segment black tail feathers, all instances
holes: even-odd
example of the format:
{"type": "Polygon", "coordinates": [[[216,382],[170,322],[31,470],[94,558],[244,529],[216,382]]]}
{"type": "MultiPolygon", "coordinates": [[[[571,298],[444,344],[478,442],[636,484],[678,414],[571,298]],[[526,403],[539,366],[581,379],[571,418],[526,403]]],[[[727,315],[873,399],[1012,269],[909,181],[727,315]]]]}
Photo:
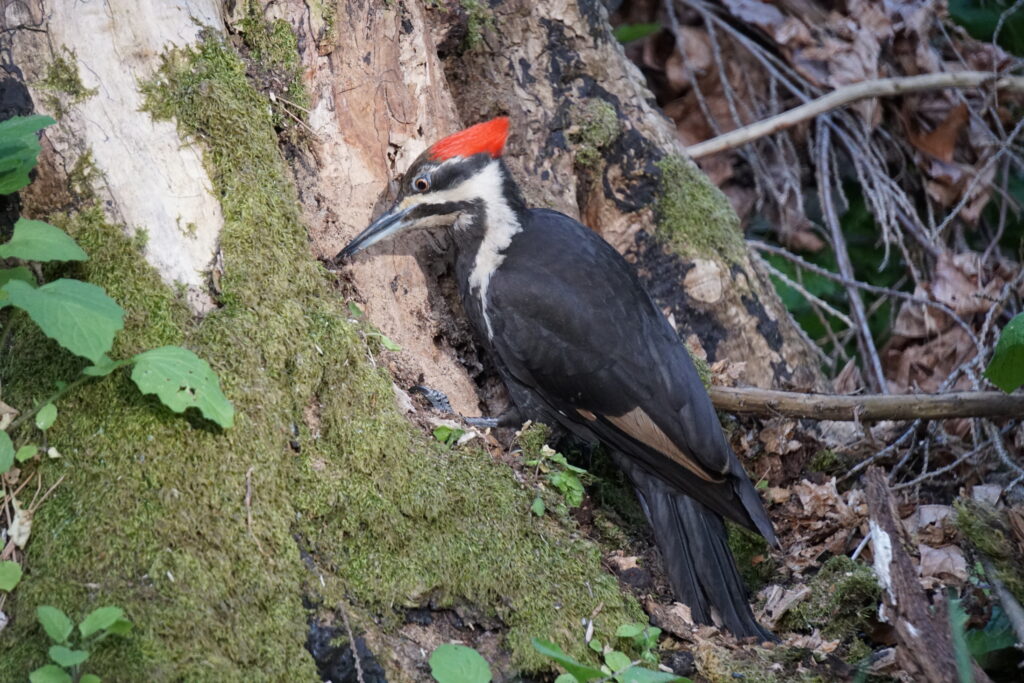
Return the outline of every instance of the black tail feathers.
{"type": "Polygon", "coordinates": [[[757,623],[749,606],[747,592],[727,543],[727,531],[722,517],[702,504],[675,490],[622,456],[617,456],[616,460],[633,483],[662,553],[670,581],[677,599],[689,606],[696,623],[713,624],[712,611],[716,612],[722,625],[737,637],[755,636],[764,640],[775,640],[775,636],[757,623]]]}

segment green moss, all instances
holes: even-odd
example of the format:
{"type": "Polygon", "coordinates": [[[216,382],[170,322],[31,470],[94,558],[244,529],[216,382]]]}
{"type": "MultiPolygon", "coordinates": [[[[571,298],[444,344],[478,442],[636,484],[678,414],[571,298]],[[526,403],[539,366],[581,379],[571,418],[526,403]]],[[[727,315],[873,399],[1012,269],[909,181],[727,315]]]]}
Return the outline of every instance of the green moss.
{"type": "Polygon", "coordinates": [[[532,423],[520,431],[516,439],[519,446],[521,448],[524,460],[536,460],[542,457],[541,451],[543,446],[547,444],[552,432],[549,427],[542,423],[532,423]]]}
{"type": "Polygon", "coordinates": [[[302,66],[299,56],[297,39],[288,22],[282,19],[265,20],[261,3],[247,0],[246,11],[239,25],[244,43],[249,52],[251,85],[270,97],[275,109],[274,125],[280,128],[290,123],[296,118],[303,121],[310,106],[310,99],[302,80],[302,66]]]}
{"type": "Polygon", "coordinates": [[[772,557],[767,543],[762,536],[755,534],[732,523],[727,521],[728,543],[736,561],[737,567],[746,585],[751,592],[756,592],[769,583],[776,568],[776,563],[772,557]]]}
{"type": "Polygon", "coordinates": [[[684,344],[687,351],[702,383],[706,389],[710,389],[712,384],[712,372],[707,360],[697,355],[691,350],[689,346],[684,344]]]}
{"type": "Polygon", "coordinates": [[[576,145],[575,162],[583,168],[596,168],[600,163],[602,150],[619,136],[620,126],[618,114],[613,105],[603,100],[593,98],[576,107],[573,113],[573,121],[577,129],[571,138],[576,145]]]}
{"type": "Polygon", "coordinates": [[[842,652],[856,639],[857,633],[866,629],[876,613],[881,596],[877,580],[872,569],[845,556],[835,556],[826,561],[819,571],[807,584],[811,589],[811,594],[787,613],[783,619],[782,625],[789,630],[809,630],[819,628],[825,637],[843,639],[842,652]]]}
{"type": "Polygon", "coordinates": [[[474,49],[482,44],[484,29],[493,28],[494,24],[493,16],[488,6],[480,0],[459,0],[461,5],[467,16],[467,32],[465,40],[466,49],[474,49]]]}
{"type": "MultiPolygon", "coordinates": [[[[315,669],[303,646],[308,617],[302,598],[353,605],[353,617],[362,628],[392,628],[401,620],[395,608],[413,604],[472,604],[507,625],[507,643],[516,665],[532,669],[546,665],[530,646],[530,637],[549,637],[582,655],[580,619],[600,609],[599,630],[607,640],[616,625],[642,617],[638,605],[621,594],[614,578],[601,569],[598,549],[557,525],[529,514],[530,496],[508,468],[478,449],[445,449],[411,427],[395,408],[390,376],[366,363],[367,347],[347,321],[348,314],[311,254],[265,100],[248,82],[245,63],[212,33],[193,49],[170,52],[156,80],[143,86],[147,109],[156,118],[175,118],[183,134],[202,146],[205,165],[223,209],[221,307],[198,321],[140,256],[137,242],[106,221],[99,207],[52,218],[76,237],[92,258],[68,272],[103,286],[129,311],[114,357],[166,343],[182,343],[211,362],[237,411],[235,428],[223,432],[193,416],[183,419],[137,391],[125,373],[86,385],[62,402],[60,419],[48,436],[65,457],[39,464],[45,485],[67,476],[36,516],[25,578],[5,607],[13,622],[0,636],[0,680],[14,680],[45,661],[46,640],[32,617],[37,604],[55,604],[77,617],[102,604],[120,604],[137,626],[129,638],[107,640],[90,661],[90,670],[128,680],[315,680],[315,669]],[[301,455],[288,448],[297,425],[301,455]],[[310,566],[301,558],[295,539],[309,552],[310,566]],[[316,412],[315,430],[303,419],[316,412]]],[[[15,347],[1,367],[5,401],[24,406],[85,364],[45,340],[27,320],[16,318],[15,347]]]]}
{"type": "Polygon", "coordinates": [[[811,470],[826,473],[836,473],[846,465],[839,454],[835,451],[831,449],[822,449],[813,456],[808,465],[811,470]]]}
{"type": "Polygon", "coordinates": [[[81,202],[94,197],[93,184],[99,175],[90,149],[80,154],[68,176],[68,186],[70,190],[81,202]]]}
{"type": "Polygon", "coordinates": [[[989,506],[967,501],[959,500],[954,503],[956,511],[956,526],[971,545],[991,560],[999,578],[1018,600],[1024,600],[1024,574],[1021,570],[1021,558],[1014,550],[1015,546],[1004,513],[989,506]]]}
{"type": "Polygon", "coordinates": [[[745,247],[738,219],[724,194],[691,162],[678,156],[670,155],[656,163],[661,172],[659,195],[655,206],[658,232],[679,253],[686,256],[707,258],[715,256],[739,263],[745,258],[745,247]]]}
{"type": "Polygon", "coordinates": [[[47,65],[44,78],[36,84],[37,88],[48,93],[42,97],[44,105],[54,114],[55,118],[60,119],[66,114],[69,108],[96,94],[99,90],[85,88],[78,71],[76,54],[72,51],[64,49],[62,53],[58,53],[52,62],[47,65]]]}

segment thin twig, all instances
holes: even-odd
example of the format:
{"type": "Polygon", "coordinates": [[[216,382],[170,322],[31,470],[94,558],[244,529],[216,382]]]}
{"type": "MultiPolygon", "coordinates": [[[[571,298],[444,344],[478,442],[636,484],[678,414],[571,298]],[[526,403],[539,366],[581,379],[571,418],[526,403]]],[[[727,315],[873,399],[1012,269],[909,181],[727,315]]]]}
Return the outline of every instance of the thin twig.
{"type": "MultiPolygon", "coordinates": [[[[819,154],[818,171],[819,193],[826,222],[831,232],[832,244],[840,272],[847,281],[854,281],[854,272],[833,200],[830,182],[831,173],[829,156],[830,134],[828,127],[823,123],[818,126],[818,138],[819,154]]],[[[852,316],[856,322],[860,344],[864,359],[871,369],[878,390],[885,394],[890,393],[878,353],[870,329],[860,292],[853,286],[845,286],[852,316]]]]}
{"type": "Polygon", "coordinates": [[[845,421],[909,420],[924,419],[933,420],[975,417],[1012,418],[1024,415],[1024,395],[1008,395],[1001,392],[957,392],[936,394],[870,395],[838,395],[789,392],[764,389],[712,386],[708,392],[715,407],[727,412],[824,420],[845,421]]]}
{"type": "Polygon", "coordinates": [[[765,120],[754,123],[688,147],[687,152],[691,158],[697,159],[740,146],[757,139],[791,127],[840,107],[868,98],[895,96],[913,92],[950,88],[969,88],[992,84],[995,88],[1024,91],[1024,77],[1014,76],[1001,76],[996,72],[965,71],[880,79],[843,86],[823,96],[765,120]]]}
{"type": "Polygon", "coordinates": [[[761,265],[773,275],[802,295],[811,303],[820,307],[830,314],[837,318],[851,328],[855,327],[855,323],[846,315],[834,307],[810,292],[801,284],[793,280],[784,273],[780,271],[766,261],[762,261],[761,265]]]}
{"type": "Polygon", "coordinates": [[[339,606],[343,621],[349,641],[353,656],[353,660],[356,671],[358,683],[365,683],[356,641],[355,637],[348,618],[346,610],[341,606],[339,606]]]}
{"type": "Polygon", "coordinates": [[[987,441],[963,454],[947,465],[937,469],[924,472],[916,478],[908,482],[891,485],[892,490],[897,490],[910,487],[915,486],[927,480],[954,469],[970,458],[975,456],[985,448],[991,445],[991,441],[987,441]]]}

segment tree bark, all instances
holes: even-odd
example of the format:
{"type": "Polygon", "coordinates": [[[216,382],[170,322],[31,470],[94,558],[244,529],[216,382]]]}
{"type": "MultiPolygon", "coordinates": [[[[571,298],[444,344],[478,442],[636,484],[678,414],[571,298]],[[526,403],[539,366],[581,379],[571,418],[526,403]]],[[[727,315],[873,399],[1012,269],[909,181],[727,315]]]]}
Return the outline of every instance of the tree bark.
{"type": "MultiPolygon", "coordinates": [[[[109,640],[90,658],[90,671],[131,680],[301,680],[342,676],[333,667],[349,649],[330,645],[344,616],[378,660],[361,659],[363,673],[383,670],[398,680],[422,679],[430,650],[442,638],[460,637],[484,652],[498,676],[543,664],[529,644],[530,637],[552,638],[571,651],[581,651],[580,620],[600,613],[598,632],[604,638],[641,613],[600,565],[599,548],[528,512],[534,491],[479,448],[442,450],[402,415],[394,398],[415,383],[443,390],[464,415],[497,408],[501,394],[458,309],[443,232],[403,240],[333,276],[320,267],[391,198],[389,184],[432,141],[482,117],[508,112],[515,124],[508,157],[531,202],[580,216],[632,259],[687,338],[700,340],[709,357],[747,360],[747,381],[764,386],[820,388],[820,375],[800,360],[811,356],[763,277],[751,267],[737,232],[728,204],[686,160],[674,136],[608,31],[599,3],[499,3],[480,47],[452,49],[461,11],[405,2],[284,0],[260,5],[215,0],[7,3],[2,46],[40,111],[61,115],[46,133],[37,179],[23,195],[24,214],[61,224],[92,257],[69,274],[105,286],[129,314],[115,357],[168,343],[184,344],[211,361],[238,411],[236,428],[223,433],[142,398],[123,375],[97,381],[69,396],[49,437],[65,457],[24,467],[46,485],[66,477],[38,514],[25,557],[26,577],[7,602],[0,679],[20,677],[45,662],[46,642],[33,618],[37,605],[56,604],[77,619],[101,604],[120,604],[137,626],[130,638],[109,640]],[[453,612],[470,630],[451,632],[405,619],[411,607],[453,612]],[[308,100],[285,84],[291,66],[278,55],[284,26],[308,100]],[[61,59],[73,67],[82,87],[63,91],[52,76],[61,59]],[[656,202],[666,192],[693,201],[695,218],[656,202]],[[371,340],[377,330],[402,346],[401,353],[386,353],[371,340]],[[709,229],[695,248],[685,231],[688,220],[709,229]],[[365,313],[352,314],[345,299],[356,300],[365,313]]],[[[42,337],[27,320],[16,318],[3,372],[4,401],[25,407],[82,366],[42,337]]]]}

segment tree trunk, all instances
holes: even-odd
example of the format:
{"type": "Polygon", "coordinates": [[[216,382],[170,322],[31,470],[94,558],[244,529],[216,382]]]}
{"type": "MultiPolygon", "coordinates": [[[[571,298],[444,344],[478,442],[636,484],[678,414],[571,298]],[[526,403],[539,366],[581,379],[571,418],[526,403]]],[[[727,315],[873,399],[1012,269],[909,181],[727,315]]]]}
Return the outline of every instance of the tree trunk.
{"type": "MultiPolygon", "coordinates": [[[[85,667],[111,680],[342,679],[348,622],[377,658],[361,660],[363,675],[409,680],[426,676],[426,654],[443,639],[461,638],[482,650],[499,675],[544,664],[528,641],[547,637],[579,652],[582,620],[598,613],[597,634],[604,639],[641,612],[600,564],[600,549],[564,525],[529,514],[533,491],[480,447],[445,449],[409,422],[394,399],[417,383],[444,391],[464,415],[495,409],[501,393],[457,308],[442,233],[403,240],[334,277],[319,266],[389,201],[388,185],[431,141],[483,116],[509,112],[515,124],[509,160],[531,201],[583,217],[635,263],[687,337],[698,337],[710,357],[747,360],[747,381],[764,386],[820,384],[819,375],[800,363],[807,349],[762,276],[752,268],[725,199],[681,156],[668,122],[652,108],[642,82],[609,35],[602,7],[591,0],[540,10],[527,1],[498,4],[480,46],[455,49],[462,11],[406,3],[279,1],[264,8],[244,2],[137,0],[79,3],[40,0],[7,5],[4,52],[40,110],[60,117],[47,131],[37,179],[23,194],[23,213],[64,226],[91,256],[65,273],[103,286],[129,313],[115,358],[171,342],[191,347],[214,366],[238,412],[235,428],[221,432],[193,415],[185,419],[140,396],[125,375],[97,380],[65,398],[49,438],[64,457],[26,466],[22,478],[38,469],[44,488],[65,477],[36,515],[22,582],[7,601],[0,679],[14,679],[45,663],[47,640],[35,623],[35,607],[52,603],[78,619],[99,605],[120,604],[136,626],[130,637],[103,642],[85,667]],[[430,627],[407,617],[408,609],[433,609],[430,627]],[[397,354],[379,347],[376,329],[403,347],[397,354]],[[366,313],[356,316],[345,302],[351,297],[366,313]]],[[[4,350],[3,401],[24,408],[83,366],[40,335],[27,319],[13,317],[12,347],[4,350]]]]}

